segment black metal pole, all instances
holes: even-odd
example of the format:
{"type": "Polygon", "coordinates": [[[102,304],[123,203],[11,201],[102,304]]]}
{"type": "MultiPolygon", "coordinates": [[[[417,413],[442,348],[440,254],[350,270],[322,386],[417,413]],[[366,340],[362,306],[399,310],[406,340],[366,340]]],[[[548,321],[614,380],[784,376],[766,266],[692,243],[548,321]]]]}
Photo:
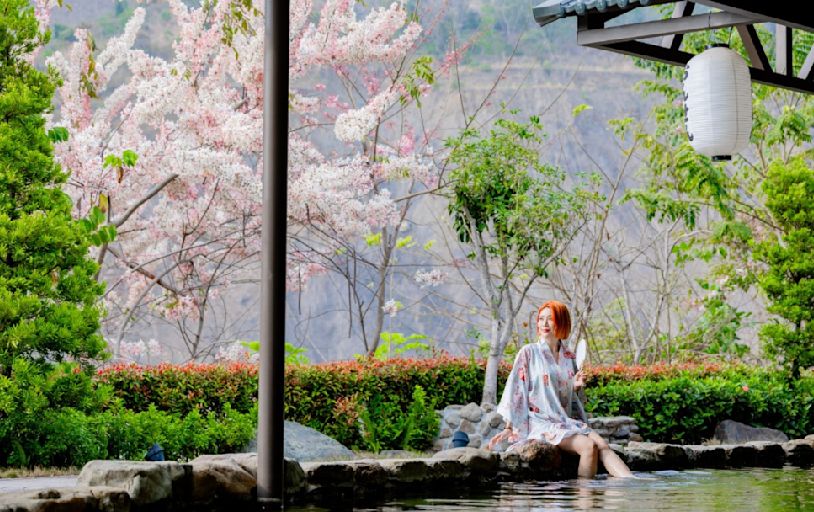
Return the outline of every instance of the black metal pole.
{"type": "Polygon", "coordinates": [[[263,197],[261,305],[258,438],[257,497],[260,510],[280,509],[283,504],[284,458],[283,448],[284,414],[283,410],[286,252],[288,129],[288,68],[289,0],[265,0],[264,58],[263,197]]]}

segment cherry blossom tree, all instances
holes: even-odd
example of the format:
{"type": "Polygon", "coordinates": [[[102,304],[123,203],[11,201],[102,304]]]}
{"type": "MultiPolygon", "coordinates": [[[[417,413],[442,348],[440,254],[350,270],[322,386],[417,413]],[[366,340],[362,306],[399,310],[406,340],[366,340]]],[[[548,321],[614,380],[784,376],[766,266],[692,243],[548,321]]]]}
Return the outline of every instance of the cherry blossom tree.
{"type": "MultiPolygon", "coordinates": [[[[208,356],[216,347],[210,343],[219,333],[206,330],[216,302],[235,285],[254,279],[260,248],[262,117],[262,2],[205,2],[193,8],[178,0],[137,8],[121,34],[98,50],[89,31],[78,28],[75,43],[65,52],[57,52],[47,60],[63,75],[59,109],[50,123],[68,128],[69,138],[56,146],[57,159],[71,174],[65,190],[73,197],[76,217],[88,217],[97,208],[116,231],[115,240],[102,239],[94,255],[103,266],[108,285],[105,297],[107,336],[118,346],[142,315],[158,315],[178,328],[191,360],[208,356]],[[134,46],[148,9],[167,6],[178,27],[170,60],[150,55],[134,46]]],[[[405,110],[415,108],[437,73],[450,65],[455,55],[434,69],[429,59],[414,56],[423,29],[402,2],[366,8],[350,0],[325,0],[317,14],[310,0],[291,1],[290,40],[289,239],[289,287],[296,290],[318,273],[348,267],[365,235],[381,234],[381,251],[363,258],[380,275],[372,299],[358,299],[357,319],[362,322],[372,313],[376,327],[365,350],[374,350],[389,297],[385,285],[392,253],[399,241],[398,227],[408,214],[411,195],[432,188],[437,181],[430,148],[432,132],[409,125],[405,110]],[[395,190],[408,195],[405,201],[392,197],[395,190]]],[[[43,24],[54,1],[39,0],[36,11],[43,24]]]]}

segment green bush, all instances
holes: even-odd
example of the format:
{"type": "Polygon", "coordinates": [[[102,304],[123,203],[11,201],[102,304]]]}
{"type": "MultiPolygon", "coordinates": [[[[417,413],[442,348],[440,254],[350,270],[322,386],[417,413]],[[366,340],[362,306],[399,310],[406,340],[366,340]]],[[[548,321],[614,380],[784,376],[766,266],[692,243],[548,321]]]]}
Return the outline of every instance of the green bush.
{"type": "Polygon", "coordinates": [[[234,410],[244,413],[250,412],[256,406],[258,382],[256,365],[245,363],[231,363],[227,365],[205,364],[195,364],[175,365],[164,364],[156,366],[116,365],[100,370],[96,377],[96,382],[111,386],[115,397],[121,399],[124,407],[134,411],[146,411],[153,405],[159,410],[185,415],[197,410],[203,414],[211,412],[222,414],[227,404],[234,410]]]}
{"type": "Polygon", "coordinates": [[[421,386],[415,386],[412,396],[412,401],[405,412],[399,404],[379,395],[373,396],[367,406],[363,407],[359,413],[363,443],[362,448],[378,453],[383,449],[400,449],[421,451],[429,448],[437,435],[440,420],[434,409],[432,400],[428,400],[426,393],[421,386]]]}
{"type": "MultiPolygon", "coordinates": [[[[419,386],[424,390],[426,403],[438,407],[480,401],[484,376],[484,362],[471,359],[444,356],[431,359],[406,359],[349,361],[315,365],[291,365],[286,368],[285,385],[285,418],[314,428],[350,447],[366,447],[360,428],[361,415],[366,408],[383,409],[373,416],[390,418],[390,422],[403,422],[409,413],[415,388],[419,386]]],[[[234,363],[227,365],[197,365],[142,367],[134,365],[116,365],[99,371],[96,377],[97,383],[111,386],[113,395],[122,401],[124,408],[136,411],[147,411],[152,405],[156,410],[186,415],[193,411],[222,415],[228,403],[235,412],[247,413],[257,405],[257,366],[245,363],[234,363]]],[[[500,368],[499,382],[501,387],[510,369],[507,363],[500,368]]],[[[383,448],[401,448],[400,441],[390,439],[383,448]]]]}
{"type": "MultiPolygon", "coordinates": [[[[377,410],[370,416],[391,418],[387,422],[394,431],[377,437],[383,440],[381,448],[402,448],[398,437],[394,437],[399,424],[409,412],[415,388],[419,386],[427,393],[423,399],[434,408],[442,408],[452,404],[462,404],[480,401],[484,377],[484,362],[463,358],[439,357],[432,359],[408,359],[348,361],[310,366],[289,367],[286,372],[285,397],[285,415],[287,419],[307,425],[332,437],[348,447],[365,446],[370,443],[363,438],[359,423],[364,421],[365,409],[377,410]]],[[[499,386],[503,385],[510,369],[508,363],[500,367],[499,386]]]]}
{"type": "Polygon", "coordinates": [[[814,430],[814,378],[807,377],[790,384],[782,373],[757,370],[748,375],[738,370],[705,377],[682,376],[658,380],[617,381],[587,388],[586,410],[596,416],[609,416],[622,415],[634,417],[642,436],[649,441],[692,444],[701,442],[712,437],[716,425],[725,418],[756,426],[780,429],[790,436],[802,437],[814,430]]]}
{"type": "Polygon", "coordinates": [[[203,412],[196,408],[185,414],[159,410],[155,405],[150,405],[143,411],[133,411],[123,407],[123,400],[115,398],[110,385],[93,381],[79,366],[64,364],[51,368],[20,359],[13,363],[11,377],[0,375],[0,466],[79,466],[92,459],[144,459],[147,450],[155,442],[161,444],[168,459],[188,459],[204,453],[224,453],[242,451],[254,436],[257,419],[256,406],[245,412],[238,412],[225,402],[217,412],[203,412]]]}

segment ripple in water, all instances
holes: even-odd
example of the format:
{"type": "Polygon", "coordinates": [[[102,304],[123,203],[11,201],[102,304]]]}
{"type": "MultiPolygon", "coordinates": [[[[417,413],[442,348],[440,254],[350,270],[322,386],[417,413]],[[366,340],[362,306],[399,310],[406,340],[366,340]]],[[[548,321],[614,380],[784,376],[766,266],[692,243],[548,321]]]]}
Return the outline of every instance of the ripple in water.
{"type": "Polygon", "coordinates": [[[458,495],[448,495],[444,497],[394,500],[379,506],[358,510],[381,511],[419,510],[448,511],[492,510],[497,511],[647,510],[660,511],[767,511],[814,510],[814,471],[790,467],[779,469],[765,469],[666,471],[638,473],[639,479],[619,479],[602,476],[594,480],[575,480],[558,482],[504,483],[480,494],[476,491],[463,491],[458,495]]]}

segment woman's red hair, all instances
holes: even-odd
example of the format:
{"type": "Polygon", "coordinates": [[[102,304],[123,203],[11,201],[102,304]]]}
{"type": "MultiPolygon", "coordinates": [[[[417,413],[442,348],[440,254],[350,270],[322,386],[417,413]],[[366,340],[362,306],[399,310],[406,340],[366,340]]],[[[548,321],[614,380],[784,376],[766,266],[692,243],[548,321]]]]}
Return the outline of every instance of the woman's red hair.
{"type": "Polygon", "coordinates": [[[551,300],[546,302],[539,307],[537,316],[538,324],[537,333],[539,337],[539,318],[543,310],[547,308],[551,309],[552,319],[554,326],[554,333],[558,340],[565,340],[570,335],[571,329],[571,319],[570,314],[566,305],[558,301],[551,300]]]}

